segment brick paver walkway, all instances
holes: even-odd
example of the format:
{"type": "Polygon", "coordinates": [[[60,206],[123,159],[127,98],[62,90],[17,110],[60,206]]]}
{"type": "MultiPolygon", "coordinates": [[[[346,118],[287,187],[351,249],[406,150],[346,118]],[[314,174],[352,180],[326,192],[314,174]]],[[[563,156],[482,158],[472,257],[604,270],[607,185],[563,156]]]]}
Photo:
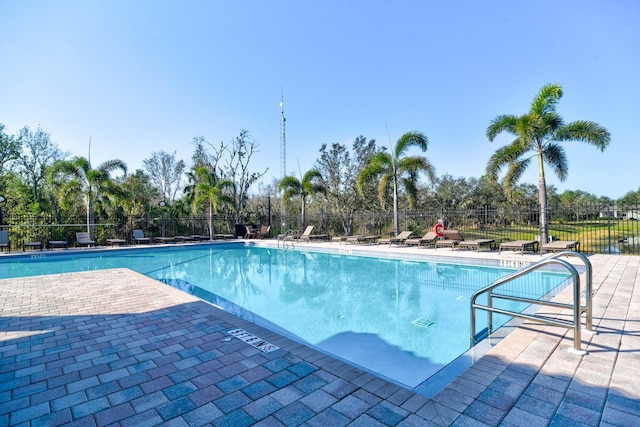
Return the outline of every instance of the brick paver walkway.
{"type": "Polygon", "coordinates": [[[640,257],[592,256],[594,268],[594,323],[599,335],[582,337],[589,354],[583,358],[568,353],[572,334],[562,329],[524,324],[439,393],[429,399],[224,312],[190,295],[125,269],[0,280],[0,425],[151,425],[280,426],[313,425],[332,426],[523,425],[640,425],[640,291],[635,288],[640,279],[640,257]],[[238,327],[281,348],[265,353],[227,333],[238,327]]]}

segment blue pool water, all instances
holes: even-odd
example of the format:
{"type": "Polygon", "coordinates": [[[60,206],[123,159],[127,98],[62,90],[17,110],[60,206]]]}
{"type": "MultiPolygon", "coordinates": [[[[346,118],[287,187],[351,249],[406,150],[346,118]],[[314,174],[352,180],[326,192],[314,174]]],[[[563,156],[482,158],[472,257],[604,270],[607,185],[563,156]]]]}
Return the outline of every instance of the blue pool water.
{"type": "MultiPolygon", "coordinates": [[[[0,278],[126,267],[210,301],[251,321],[257,322],[408,386],[415,387],[469,349],[469,299],[474,291],[515,270],[506,268],[459,264],[449,262],[383,258],[258,247],[232,244],[96,251],[89,250],[65,254],[34,255],[30,257],[6,258],[0,261],[0,278]]],[[[538,297],[552,291],[568,278],[568,274],[538,271],[510,284],[507,291],[530,297],[538,297]]],[[[478,312],[478,325],[485,323],[486,314],[478,312]]],[[[507,318],[499,315],[493,323],[505,322],[507,318]]],[[[527,306],[509,305],[520,310],[527,306]]]]}

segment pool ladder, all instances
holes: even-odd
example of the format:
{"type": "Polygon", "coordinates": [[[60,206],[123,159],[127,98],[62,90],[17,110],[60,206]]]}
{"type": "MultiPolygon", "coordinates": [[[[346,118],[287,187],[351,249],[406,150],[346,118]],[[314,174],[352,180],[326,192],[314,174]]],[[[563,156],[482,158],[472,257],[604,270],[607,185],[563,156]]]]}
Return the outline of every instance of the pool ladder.
{"type": "Polygon", "coordinates": [[[581,349],[581,318],[585,313],[585,333],[595,334],[592,328],[592,267],[590,261],[582,253],[571,251],[563,251],[554,254],[540,261],[495,281],[491,284],[475,292],[471,299],[471,330],[470,339],[472,348],[477,343],[476,327],[476,309],[488,311],[488,318],[487,333],[491,334],[493,327],[493,313],[498,313],[518,317],[545,324],[574,329],[574,345],[570,351],[575,354],[582,355],[587,353],[581,349]],[[550,264],[556,264],[567,269],[572,276],[573,288],[573,303],[564,303],[519,297],[493,293],[494,289],[550,264]],[[495,298],[500,299],[561,308],[568,308],[573,310],[573,321],[543,316],[536,314],[526,314],[494,307],[492,302],[495,298]],[[585,266],[586,279],[585,288],[585,304],[581,306],[581,290],[579,273],[573,265],[566,261],[558,258],[562,256],[571,256],[580,258],[585,266]],[[486,293],[487,295],[487,304],[483,305],[476,302],[477,298],[486,293]]]}
{"type": "Polygon", "coordinates": [[[282,240],[282,249],[293,249],[296,242],[298,238],[298,231],[293,229],[289,229],[284,233],[279,235],[277,241],[277,247],[280,248],[280,243],[282,240]],[[289,243],[289,245],[286,244],[289,243]]]}

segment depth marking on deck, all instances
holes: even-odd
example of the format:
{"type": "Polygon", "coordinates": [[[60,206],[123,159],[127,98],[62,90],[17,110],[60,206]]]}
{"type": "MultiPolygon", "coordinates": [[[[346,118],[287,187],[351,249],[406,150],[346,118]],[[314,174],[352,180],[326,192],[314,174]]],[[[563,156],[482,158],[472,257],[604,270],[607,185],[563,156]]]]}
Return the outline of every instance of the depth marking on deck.
{"type": "Polygon", "coordinates": [[[229,334],[260,350],[264,352],[270,352],[278,349],[279,347],[273,344],[271,344],[247,332],[242,329],[235,329],[228,331],[229,334]]]}
{"type": "Polygon", "coordinates": [[[523,268],[528,266],[532,263],[528,261],[508,260],[500,260],[500,266],[503,267],[508,267],[523,268]]]}

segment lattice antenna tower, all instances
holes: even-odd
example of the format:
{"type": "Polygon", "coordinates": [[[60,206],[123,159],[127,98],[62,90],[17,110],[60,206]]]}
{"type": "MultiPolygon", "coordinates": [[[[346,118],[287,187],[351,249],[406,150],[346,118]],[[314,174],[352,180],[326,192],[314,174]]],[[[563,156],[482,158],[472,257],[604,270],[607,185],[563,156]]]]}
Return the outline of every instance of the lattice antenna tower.
{"type": "Polygon", "coordinates": [[[281,112],[280,125],[280,156],[281,178],[284,178],[286,175],[286,119],[284,113],[284,100],[282,94],[280,105],[281,112]]]}
{"type": "MultiPolygon", "coordinates": [[[[280,110],[281,108],[280,129],[280,156],[281,178],[282,180],[286,175],[286,119],[284,113],[284,103],[283,90],[281,94],[280,110]]],[[[281,198],[281,219],[282,233],[286,232],[286,220],[284,198],[281,198]]]]}

